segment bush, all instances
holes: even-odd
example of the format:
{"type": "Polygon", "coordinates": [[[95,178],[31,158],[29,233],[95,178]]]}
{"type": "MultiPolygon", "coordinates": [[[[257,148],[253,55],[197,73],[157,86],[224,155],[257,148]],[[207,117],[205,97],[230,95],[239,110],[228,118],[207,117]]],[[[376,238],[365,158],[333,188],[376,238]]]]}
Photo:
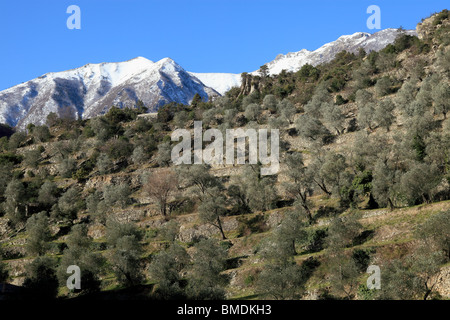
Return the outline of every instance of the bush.
{"type": "Polygon", "coordinates": [[[78,187],[72,185],[66,192],[62,194],[58,201],[58,207],[60,211],[61,217],[67,219],[70,221],[76,218],[78,211],[84,207],[84,201],[80,194],[78,187]]]}
{"type": "Polygon", "coordinates": [[[56,297],[58,290],[58,282],[55,270],[55,263],[51,258],[47,257],[37,257],[32,263],[27,266],[26,271],[26,278],[23,285],[32,299],[40,300],[53,299],[56,297]]]}
{"type": "Polygon", "coordinates": [[[113,159],[125,158],[129,157],[132,154],[133,150],[133,145],[126,139],[122,137],[118,139],[112,139],[107,142],[102,148],[102,149],[109,157],[113,159]]]}
{"type": "Polygon", "coordinates": [[[258,214],[251,218],[247,218],[243,216],[238,217],[239,226],[238,233],[239,231],[239,236],[247,236],[253,233],[264,232],[268,230],[269,228],[265,222],[265,218],[263,214],[258,214]]]}
{"type": "Polygon", "coordinates": [[[100,174],[103,175],[109,173],[113,166],[113,163],[108,156],[104,153],[103,153],[99,155],[96,161],[96,165],[98,168],[100,174]]]}
{"type": "Polygon", "coordinates": [[[127,122],[136,119],[138,113],[136,109],[127,108],[121,109],[117,107],[113,106],[112,106],[106,114],[105,117],[112,125],[116,125],[121,122],[127,122]]]}
{"type": "Polygon", "coordinates": [[[75,172],[77,163],[75,162],[77,161],[71,158],[65,158],[61,160],[58,166],[58,171],[60,176],[64,178],[69,178],[73,176],[71,175],[75,172]]]}
{"type": "Polygon", "coordinates": [[[44,255],[49,247],[48,246],[48,242],[50,238],[51,233],[50,233],[48,217],[46,212],[41,212],[30,217],[27,221],[26,227],[28,235],[28,240],[26,245],[27,253],[31,255],[44,255]]]}
{"type": "Polygon", "coordinates": [[[20,147],[25,141],[27,137],[26,134],[20,131],[16,132],[9,138],[9,141],[8,146],[9,150],[14,150],[20,147]]]}
{"type": "Polygon", "coordinates": [[[37,168],[38,166],[39,161],[41,157],[41,152],[40,154],[39,150],[30,150],[24,153],[24,164],[29,167],[33,168],[37,168]]]}
{"type": "Polygon", "coordinates": [[[23,159],[23,156],[14,154],[15,153],[4,153],[0,154],[0,165],[6,165],[9,163],[14,165],[17,164],[21,163],[23,159]]]}
{"type": "Polygon", "coordinates": [[[51,137],[51,135],[49,129],[46,125],[41,125],[43,126],[36,126],[32,129],[32,133],[33,139],[37,142],[48,142],[51,137]]]}

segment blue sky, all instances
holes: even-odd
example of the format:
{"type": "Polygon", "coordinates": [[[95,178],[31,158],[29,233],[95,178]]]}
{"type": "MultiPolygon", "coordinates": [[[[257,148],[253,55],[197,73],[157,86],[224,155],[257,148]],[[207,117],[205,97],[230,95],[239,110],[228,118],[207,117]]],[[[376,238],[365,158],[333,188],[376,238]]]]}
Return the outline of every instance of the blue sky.
{"type": "Polygon", "coordinates": [[[305,48],[313,51],[325,43],[335,40],[341,35],[360,31],[374,33],[365,26],[369,15],[365,12],[368,6],[374,4],[381,8],[381,29],[401,27],[411,30],[424,17],[448,7],[448,0],[411,0],[407,1],[361,0],[314,0],[169,0],[14,0],[0,2],[0,90],[30,80],[48,72],[61,71],[92,63],[124,61],[140,55],[154,61],[169,56],[190,72],[226,72],[237,73],[256,70],[263,64],[274,59],[277,54],[298,51],[305,48]],[[78,5],[81,10],[81,30],[69,30],[66,25],[69,15],[66,10],[69,5],[78,5]]]}

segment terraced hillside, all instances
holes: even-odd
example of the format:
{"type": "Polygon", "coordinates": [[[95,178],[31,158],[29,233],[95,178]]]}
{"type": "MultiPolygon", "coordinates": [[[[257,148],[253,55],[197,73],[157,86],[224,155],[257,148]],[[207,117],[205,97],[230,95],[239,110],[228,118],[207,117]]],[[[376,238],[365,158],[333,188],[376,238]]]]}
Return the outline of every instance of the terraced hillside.
{"type": "Polygon", "coordinates": [[[272,76],[243,74],[241,87],[229,90],[225,96],[208,103],[196,95],[190,105],[168,104],[152,115],[144,114],[145,106],[135,109],[111,108],[106,115],[81,121],[50,113],[46,125],[27,125],[28,130],[0,138],[0,193],[2,202],[0,218],[0,283],[11,284],[20,295],[0,294],[0,298],[31,297],[87,298],[206,299],[445,299],[450,298],[450,161],[449,79],[450,73],[449,13],[445,10],[426,19],[417,25],[417,37],[404,34],[380,52],[339,53],[328,65],[305,65],[297,73],[285,72],[272,76]],[[232,128],[280,130],[280,170],[274,175],[261,175],[262,164],[216,164],[174,165],[170,154],[177,142],[170,139],[176,129],[194,130],[194,121],[202,121],[203,129],[217,129],[221,132],[232,128]],[[69,290],[66,286],[69,265],[78,265],[81,271],[81,289],[69,290]],[[379,266],[381,273],[381,289],[371,289],[367,286],[368,266],[379,266]]]}

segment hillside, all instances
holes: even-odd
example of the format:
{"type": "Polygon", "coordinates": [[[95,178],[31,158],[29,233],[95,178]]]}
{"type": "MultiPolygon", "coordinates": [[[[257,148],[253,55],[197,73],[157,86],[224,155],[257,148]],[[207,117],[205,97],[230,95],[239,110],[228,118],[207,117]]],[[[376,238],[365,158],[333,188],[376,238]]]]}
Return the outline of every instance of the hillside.
{"type": "MultiPolygon", "coordinates": [[[[145,108],[112,108],[103,116],[81,120],[49,114],[44,125],[39,122],[0,140],[0,192],[2,199],[0,219],[0,281],[18,286],[24,297],[128,299],[132,298],[163,299],[450,299],[450,122],[448,115],[450,104],[450,15],[444,10],[418,23],[416,36],[405,33],[379,51],[340,52],[329,62],[317,65],[305,64],[296,72],[283,71],[274,75],[261,70],[256,74],[242,74],[242,85],[207,103],[197,93],[190,103],[171,103],[161,106],[157,113],[145,114],[145,108]],[[175,129],[194,130],[194,121],[202,121],[203,129],[217,129],[216,134],[232,128],[280,130],[280,169],[275,175],[261,175],[264,164],[212,164],[174,165],[171,153],[177,142],[170,138],[175,129]],[[67,269],[72,264],[81,268],[81,290],[66,289],[67,269]],[[367,288],[368,266],[378,266],[381,271],[381,290],[367,288]]],[[[18,296],[0,294],[0,298],[14,298],[18,296]]]]}

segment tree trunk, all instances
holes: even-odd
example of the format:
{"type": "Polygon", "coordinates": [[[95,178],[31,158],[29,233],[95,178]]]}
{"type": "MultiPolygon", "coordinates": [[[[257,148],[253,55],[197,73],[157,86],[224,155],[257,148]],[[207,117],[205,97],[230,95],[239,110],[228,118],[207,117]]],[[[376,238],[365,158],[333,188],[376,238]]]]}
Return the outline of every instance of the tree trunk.
{"type": "Polygon", "coordinates": [[[224,233],[220,218],[221,217],[217,217],[217,225],[220,231],[222,236],[222,240],[226,240],[227,239],[224,233]]]}
{"type": "Polygon", "coordinates": [[[427,289],[427,290],[424,296],[423,300],[427,300],[427,299],[431,293],[433,291],[431,289],[427,289]]]}
{"type": "Polygon", "coordinates": [[[388,202],[389,210],[391,210],[391,212],[394,208],[394,206],[390,198],[388,198],[388,202]]]}
{"type": "Polygon", "coordinates": [[[312,214],[310,210],[306,204],[303,205],[303,206],[307,214],[308,220],[309,220],[309,224],[312,224],[313,223],[313,219],[312,214]]]}
{"type": "Polygon", "coordinates": [[[327,194],[329,196],[331,196],[331,192],[328,191],[326,187],[325,183],[320,183],[315,180],[314,180],[318,186],[319,186],[321,190],[327,194]]]}
{"type": "Polygon", "coordinates": [[[161,201],[160,205],[161,207],[161,213],[165,220],[168,220],[167,213],[167,208],[166,201],[161,201]]]}

